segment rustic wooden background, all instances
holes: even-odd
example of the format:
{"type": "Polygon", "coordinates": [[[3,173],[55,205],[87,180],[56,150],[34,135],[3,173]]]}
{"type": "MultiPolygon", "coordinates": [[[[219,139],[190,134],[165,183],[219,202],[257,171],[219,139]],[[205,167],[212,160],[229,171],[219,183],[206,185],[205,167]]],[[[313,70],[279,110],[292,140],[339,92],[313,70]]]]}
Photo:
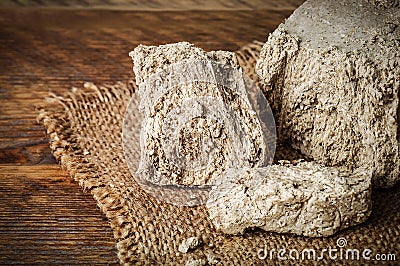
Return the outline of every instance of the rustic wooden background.
{"type": "Polygon", "coordinates": [[[118,264],[112,233],[105,218],[96,205],[90,194],[83,192],[60,167],[52,156],[48,147],[44,128],[36,122],[35,106],[41,103],[49,91],[62,93],[74,86],[81,86],[85,80],[97,83],[110,83],[127,80],[132,76],[132,67],[128,52],[139,44],[158,44],[186,40],[206,49],[217,49],[234,50],[253,40],[265,41],[269,33],[303,1],[299,0],[278,1],[244,0],[217,1],[175,0],[170,1],[120,0],[104,0],[100,2],[89,0],[61,1],[39,0],[35,1],[17,0],[0,0],[0,264],[62,264],[118,264]]]}
{"type": "Polygon", "coordinates": [[[197,11],[204,10],[231,10],[235,11],[240,10],[250,10],[259,9],[277,10],[292,9],[297,7],[304,1],[294,0],[2,0],[0,3],[0,7],[31,7],[43,9],[50,9],[54,8],[59,9],[95,9],[118,10],[149,11],[165,11],[178,10],[182,11],[193,10],[197,11]]]}

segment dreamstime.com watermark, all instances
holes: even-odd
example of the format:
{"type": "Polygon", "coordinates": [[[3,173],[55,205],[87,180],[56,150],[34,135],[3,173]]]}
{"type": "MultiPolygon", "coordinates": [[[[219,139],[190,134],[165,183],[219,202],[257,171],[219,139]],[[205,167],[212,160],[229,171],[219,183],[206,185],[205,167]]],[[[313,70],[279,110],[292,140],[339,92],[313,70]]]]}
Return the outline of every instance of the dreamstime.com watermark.
{"type": "Polygon", "coordinates": [[[396,261],[397,259],[396,254],[390,253],[375,253],[371,248],[360,249],[347,247],[347,239],[342,237],[337,239],[335,247],[330,247],[321,249],[305,248],[301,250],[283,248],[279,249],[270,248],[266,245],[257,251],[257,255],[260,260],[291,260],[295,261],[304,260],[313,261],[330,260],[334,261],[339,260],[347,260],[358,261],[362,260],[371,261],[396,261]]]}

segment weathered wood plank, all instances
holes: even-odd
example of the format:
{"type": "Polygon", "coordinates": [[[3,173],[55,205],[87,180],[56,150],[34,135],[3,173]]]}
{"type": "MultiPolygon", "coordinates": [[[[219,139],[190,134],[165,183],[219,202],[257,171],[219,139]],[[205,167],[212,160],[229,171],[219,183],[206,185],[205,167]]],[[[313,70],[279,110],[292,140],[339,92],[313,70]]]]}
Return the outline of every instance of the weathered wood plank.
{"type": "Polygon", "coordinates": [[[25,0],[4,0],[0,2],[0,7],[7,8],[46,8],[69,9],[102,9],[146,11],[173,10],[177,11],[198,10],[243,10],[266,9],[272,10],[277,9],[293,9],[293,7],[297,7],[300,1],[298,0],[234,0],[204,0],[200,1],[192,0],[171,0],[167,1],[163,0],[154,0],[150,1],[146,0],[104,0],[100,1],[96,0],[71,0],[67,1],[57,0],[43,0],[39,1],[25,0]]]}
{"type": "Polygon", "coordinates": [[[52,165],[21,166],[9,165],[0,165],[0,264],[47,263],[92,264],[117,263],[114,239],[105,217],[99,210],[90,194],[81,192],[79,187],[66,173],[59,169],[59,165],[52,165]]]}
{"type": "Polygon", "coordinates": [[[62,92],[69,90],[71,86],[82,86],[83,81],[92,81],[98,83],[111,83],[132,78],[131,61],[127,53],[140,43],[151,44],[159,44],[168,42],[189,41],[206,49],[217,49],[234,50],[253,40],[265,40],[268,34],[286,17],[290,14],[291,10],[278,10],[230,11],[144,12],[80,11],[42,10],[0,10],[0,69],[0,151],[0,162],[32,164],[38,163],[50,153],[42,144],[47,140],[43,128],[35,122],[35,106],[40,104],[49,91],[62,92]]]}
{"type": "MultiPolygon", "coordinates": [[[[253,40],[265,40],[268,34],[286,17],[291,13],[295,6],[277,5],[277,7],[248,11],[195,11],[179,12],[175,11],[161,12],[68,10],[42,9],[0,9],[0,264],[96,264],[118,263],[111,230],[90,194],[82,192],[78,185],[62,171],[50,153],[44,128],[36,123],[36,107],[50,91],[61,93],[68,91],[73,86],[82,86],[83,81],[92,81],[100,84],[126,80],[132,77],[132,67],[128,52],[140,43],[154,45],[168,42],[189,41],[207,50],[214,49],[234,50],[253,40]]],[[[146,9],[149,1],[131,0],[146,9]]],[[[23,6],[28,1],[12,1],[23,6]]],[[[229,2],[217,1],[221,5],[229,2]]],[[[291,0],[288,5],[299,1],[291,0]]],[[[6,2],[0,1],[1,7],[6,2]]],[[[38,3],[47,1],[34,1],[38,3]]]]}

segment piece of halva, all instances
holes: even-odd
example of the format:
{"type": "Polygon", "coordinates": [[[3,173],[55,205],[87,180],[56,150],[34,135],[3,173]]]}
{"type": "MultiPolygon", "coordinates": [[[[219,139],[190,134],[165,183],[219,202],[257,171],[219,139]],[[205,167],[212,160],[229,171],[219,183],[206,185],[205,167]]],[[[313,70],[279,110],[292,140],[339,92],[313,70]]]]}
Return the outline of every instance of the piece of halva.
{"type": "Polygon", "coordinates": [[[278,139],[289,140],[293,147],[320,163],[331,166],[343,166],[350,170],[360,167],[366,167],[371,169],[373,185],[379,187],[391,187],[399,180],[400,159],[399,154],[399,103],[400,69],[400,9],[398,0],[340,0],[336,1],[324,0],[308,0],[271,34],[261,51],[256,69],[262,89],[273,109],[277,126],[278,139]]]}
{"type": "Polygon", "coordinates": [[[340,230],[362,222],[368,218],[371,211],[371,180],[368,172],[360,170],[351,174],[336,167],[325,167],[314,162],[299,162],[295,165],[289,163],[272,165],[267,167],[247,169],[229,169],[210,192],[206,205],[211,220],[216,228],[228,234],[241,234],[248,228],[261,228],[265,230],[281,233],[291,233],[312,237],[329,236],[340,230]]]}
{"type": "Polygon", "coordinates": [[[130,54],[134,63],[134,72],[139,89],[140,107],[144,114],[141,132],[141,158],[138,173],[147,176],[149,181],[162,185],[202,186],[212,184],[228,167],[255,167],[264,165],[268,154],[267,141],[258,116],[248,96],[246,80],[237,62],[236,56],[233,52],[217,51],[206,52],[186,42],[155,46],[138,45],[130,54]]]}

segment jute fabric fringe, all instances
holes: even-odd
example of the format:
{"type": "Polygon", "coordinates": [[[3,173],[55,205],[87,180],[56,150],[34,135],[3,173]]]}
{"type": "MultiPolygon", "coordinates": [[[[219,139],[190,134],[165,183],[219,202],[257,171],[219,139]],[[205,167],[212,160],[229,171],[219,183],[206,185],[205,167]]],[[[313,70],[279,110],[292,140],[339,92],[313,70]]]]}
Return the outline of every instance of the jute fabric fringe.
{"type": "MultiPolygon", "coordinates": [[[[189,261],[200,260],[209,264],[230,265],[279,264],[364,264],[368,262],[381,263],[382,261],[368,261],[362,258],[363,249],[371,249],[373,253],[369,255],[373,259],[376,253],[395,254],[400,261],[400,184],[391,189],[373,191],[373,213],[366,223],[346,230],[328,238],[311,238],[267,232],[260,230],[250,230],[240,236],[228,236],[215,230],[204,206],[192,207],[182,207],[171,205],[147,195],[133,179],[125,161],[122,143],[122,124],[125,110],[136,89],[136,84],[132,80],[111,85],[96,85],[88,83],[82,88],[74,88],[64,95],[51,95],[39,109],[38,119],[46,128],[52,152],[61,165],[84,190],[91,193],[96,200],[102,212],[106,215],[113,230],[119,257],[121,264],[164,264],[183,265],[189,261]],[[316,257],[321,256],[322,249],[337,249],[337,259],[329,259],[329,254],[325,252],[322,260],[307,259],[307,251],[302,261],[303,250],[312,249],[316,251],[316,257]],[[183,240],[194,236],[200,239],[201,245],[185,254],[177,250],[183,240]],[[346,258],[346,249],[359,249],[360,260],[351,260],[351,254],[346,258]],[[286,260],[279,260],[277,251],[286,248],[286,260]],[[340,255],[339,238],[347,241],[340,255]],[[270,257],[272,248],[276,250],[270,257]],[[264,251],[269,253],[264,259],[264,251]],[[298,255],[300,259],[290,259],[298,255]]],[[[262,43],[254,42],[238,50],[237,54],[244,71],[252,78],[256,80],[254,68],[262,43]]],[[[298,158],[300,154],[279,143],[277,155],[280,159],[298,158]]],[[[138,142],[136,147],[139,157],[140,149],[138,142]]]]}

